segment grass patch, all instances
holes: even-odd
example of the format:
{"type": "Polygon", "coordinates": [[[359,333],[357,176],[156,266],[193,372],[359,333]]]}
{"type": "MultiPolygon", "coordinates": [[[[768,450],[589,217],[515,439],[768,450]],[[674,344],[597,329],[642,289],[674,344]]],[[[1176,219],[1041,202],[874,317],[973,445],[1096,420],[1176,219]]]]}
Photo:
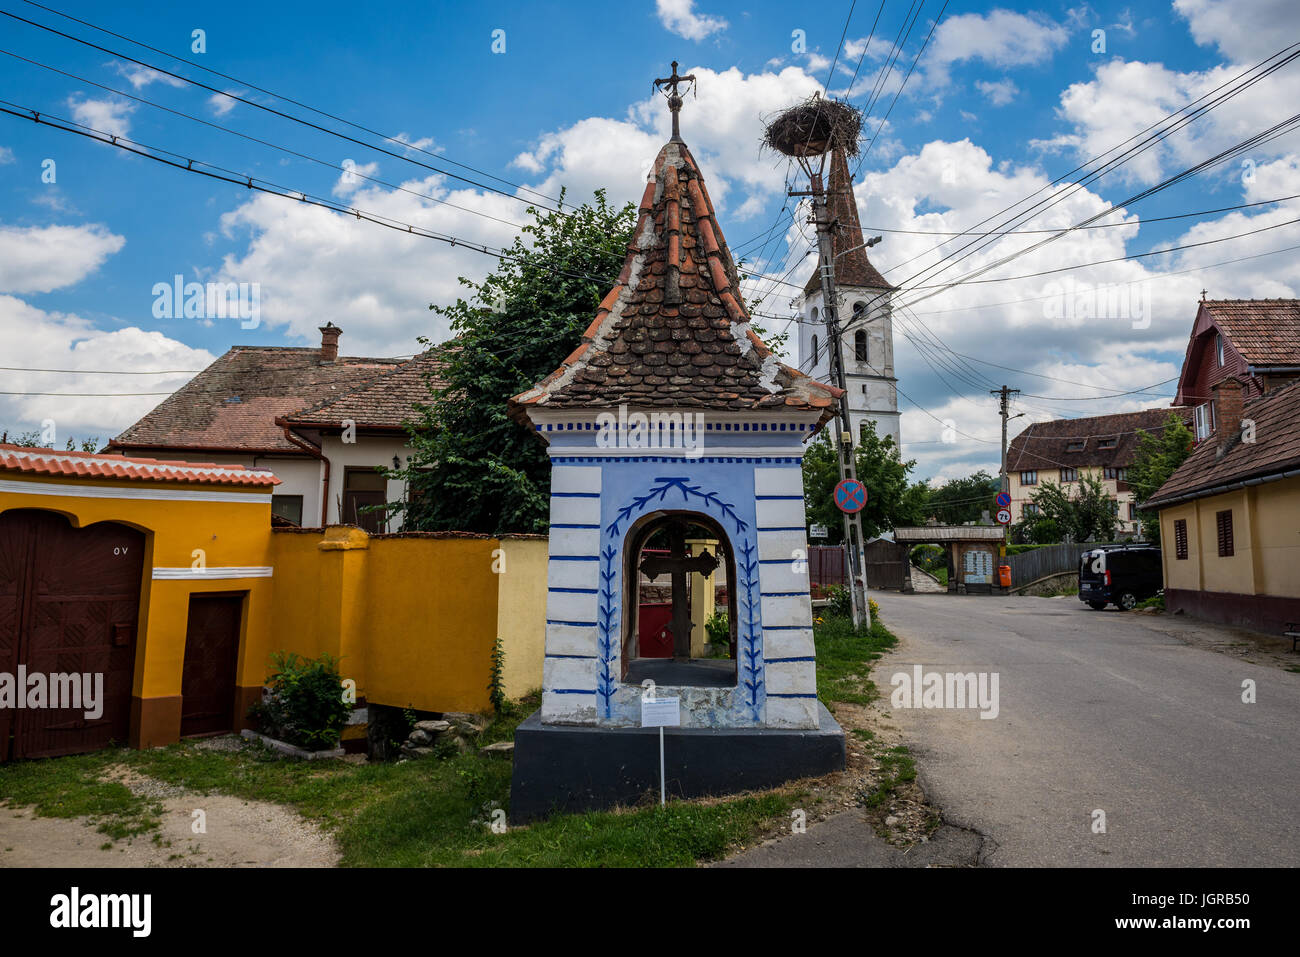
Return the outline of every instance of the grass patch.
{"type": "Polygon", "coordinates": [[[877,756],[880,763],[881,773],[880,778],[873,790],[862,795],[864,805],[869,808],[878,808],[888,803],[897,787],[916,780],[916,766],[907,746],[896,746],[880,751],[877,756]]]}
{"type": "Polygon", "coordinates": [[[875,618],[869,626],[855,629],[848,618],[827,617],[813,624],[817,659],[816,665],[819,696],[828,707],[837,702],[866,705],[878,697],[878,691],[870,678],[870,663],[878,659],[887,650],[897,644],[897,639],[875,618]]]}
{"type": "Polygon", "coordinates": [[[115,841],[137,836],[156,829],[160,821],[163,806],[153,799],[136,796],[124,784],[103,779],[107,768],[132,752],[101,751],[89,754],[0,764],[0,799],[12,806],[29,806],[36,816],[59,818],[89,817],[96,825],[97,830],[115,841]]]}

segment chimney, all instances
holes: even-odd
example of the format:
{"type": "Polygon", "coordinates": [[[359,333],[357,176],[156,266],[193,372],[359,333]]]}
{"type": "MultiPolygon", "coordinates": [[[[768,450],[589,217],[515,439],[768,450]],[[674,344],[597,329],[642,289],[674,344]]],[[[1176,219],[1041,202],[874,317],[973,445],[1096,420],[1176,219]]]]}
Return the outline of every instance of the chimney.
{"type": "Polygon", "coordinates": [[[1228,377],[1211,388],[1214,398],[1216,439],[1218,447],[1218,457],[1222,457],[1240,436],[1243,413],[1243,404],[1242,385],[1234,378],[1228,377]]]}
{"type": "Polygon", "coordinates": [[[343,330],[330,322],[324,326],[318,328],[322,335],[320,351],[320,361],[333,363],[338,357],[338,340],[343,330]]]}

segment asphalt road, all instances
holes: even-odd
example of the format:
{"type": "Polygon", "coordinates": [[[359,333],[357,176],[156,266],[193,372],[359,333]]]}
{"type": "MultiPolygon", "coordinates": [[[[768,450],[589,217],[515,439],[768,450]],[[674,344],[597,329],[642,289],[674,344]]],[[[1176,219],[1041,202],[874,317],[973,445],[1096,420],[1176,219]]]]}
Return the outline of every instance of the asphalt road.
{"type": "Polygon", "coordinates": [[[890,709],[915,755],[921,784],[948,821],[984,835],[982,863],[995,866],[1300,866],[1300,675],[1199,647],[1183,638],[1191,631],[1214,629],[1184,620],[1089,609],[1075,598],[1053,599],[985,596],[874,594],[886,625],[900,637],[900,645],[877,664],[873,675],[884,696],[891,694],[890,677],[920,664],[926,671],[998,673],[999,709],[996,719],[980,719],[976,709],[890,709]],[[1257,703],[1242,703],[1245,679],[1255,680],[1257,703]],[[1105,811],[1105,833],[1094,833],[1094,813],[1105,811]]]}

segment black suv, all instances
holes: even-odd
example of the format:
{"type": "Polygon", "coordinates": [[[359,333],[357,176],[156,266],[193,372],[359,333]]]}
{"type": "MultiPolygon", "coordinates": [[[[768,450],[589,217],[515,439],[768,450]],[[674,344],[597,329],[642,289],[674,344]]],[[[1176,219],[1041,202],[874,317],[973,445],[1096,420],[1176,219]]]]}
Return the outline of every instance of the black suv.
{"type": "Polygon", "coordinates": [[[1163,588],[1163,567],[1160,547],[1150,544],[1100,546],[1081,553],[1079,568],[1079,599],[1098,611],[1111,602],[1124,610],[1131,610],[1138,602],[1155,595],[1163,588]]]}

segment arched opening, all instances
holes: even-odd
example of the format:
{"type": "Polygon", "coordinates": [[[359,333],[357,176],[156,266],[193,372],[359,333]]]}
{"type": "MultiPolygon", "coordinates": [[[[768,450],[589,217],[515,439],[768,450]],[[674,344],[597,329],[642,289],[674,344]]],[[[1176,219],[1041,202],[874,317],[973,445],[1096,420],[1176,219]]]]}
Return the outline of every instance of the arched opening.
{"type": "Polygon", "coordinates": [[[819,340],[818,335],[814,333],[812,336],[812,362],[814,366],[818,362],[819,354],[819,340]]]}
{"type": "Polygon", "coordinates": [[[868,342],[866,332],[862,330],[855,331],[854,342],[854,351],[855,361],[861,363],[868,363],[868,342]]]}
{"type": "Polygon", "coordinates": [[[665,686],[734,687],[737,681],[735,564],[730,541],[721,526],[707,515],[686,511],[659,511],[644,517],[629,530],[624,551],[624,587],[622,641],[622,681],[635,686],[648,679],[665,686]]]}

